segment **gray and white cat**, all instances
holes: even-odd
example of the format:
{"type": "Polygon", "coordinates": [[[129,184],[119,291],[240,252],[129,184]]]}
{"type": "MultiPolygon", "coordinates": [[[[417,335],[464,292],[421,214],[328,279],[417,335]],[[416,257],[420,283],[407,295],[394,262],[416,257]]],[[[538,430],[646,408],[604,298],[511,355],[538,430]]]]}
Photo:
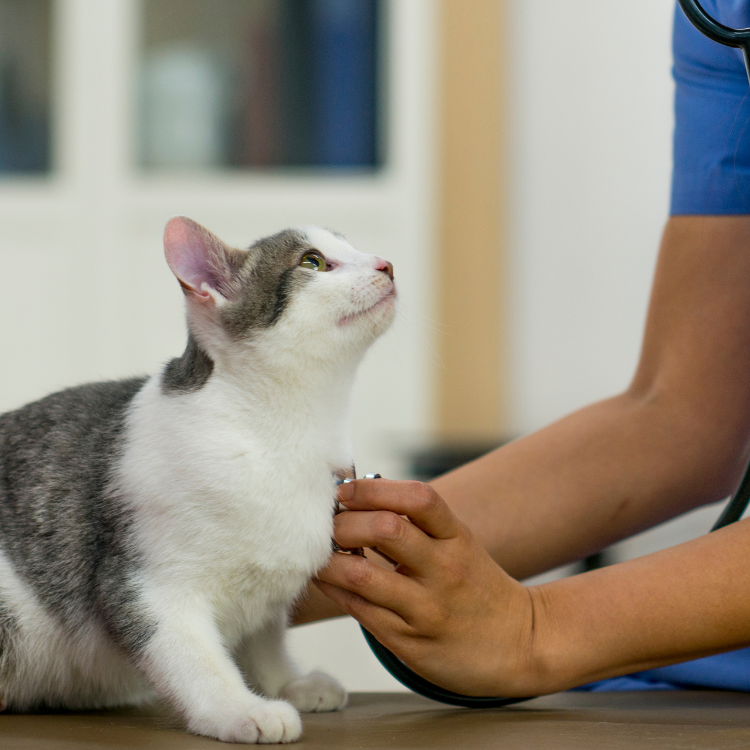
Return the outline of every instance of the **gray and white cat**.
{"type": "Polygon", "coordinates": [[[158,695],[181,713],[190,731],[232,742],[290,742],[301,736],[300,711],[328,711],[343,708],[347,694],[336,681],[320,672],[302,676],[284,649],[288,609],[330,555],[335,472],[350,466],[349,401],[355,371],[365,351],[393,319],[396,295],[391,264],[355,250],[340,236],[318,228],[290,230],[257,241],[247,251],[231,248],[194,221],[178,216],[167,223],[164,240],[167,261],[184,290],[189,334],[186,352],[149,378],[94,384],[66,390],[0,417],[0,699],[9,710],[24,711],[43,706],[79,709],[141,703],[158,695]]]}

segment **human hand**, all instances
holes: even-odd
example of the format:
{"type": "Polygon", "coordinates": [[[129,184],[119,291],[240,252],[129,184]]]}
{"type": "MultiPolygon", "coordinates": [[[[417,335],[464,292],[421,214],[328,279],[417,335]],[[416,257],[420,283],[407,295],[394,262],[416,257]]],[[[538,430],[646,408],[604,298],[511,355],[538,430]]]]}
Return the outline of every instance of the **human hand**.
{"type": "Polygon", "coordinates": [[[371,547],[396,562],[395,570],[389,570],[355,555],[334,554],[315,582],[320,590],[355,618],[385,646],[417,673],[441,687],[467,695],[524,696],[534,694],[537,681],[534,666],[534,597],[532,591],[511,578],[495,562],[429,485],[417,482],[404,482],[375,479],[351,482],[339,487],[339,500],[347,509],[334,520],[334,538],[341,548],[371,547]]]}

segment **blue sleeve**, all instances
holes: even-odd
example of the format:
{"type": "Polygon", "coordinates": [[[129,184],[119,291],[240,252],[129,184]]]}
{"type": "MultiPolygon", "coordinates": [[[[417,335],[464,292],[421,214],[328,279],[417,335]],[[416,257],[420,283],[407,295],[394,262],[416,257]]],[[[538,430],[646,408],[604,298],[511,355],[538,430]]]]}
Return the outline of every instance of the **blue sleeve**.
{"type": "MultiPolygon", "coordinates": [[[[706,38],[691,25],[678,5],[675,14],[673,38],[675,93],[675,121],[671,215],[709,215],[750,214],[750,86],[740,50],[718,44],[706,38]]],[[[735,28],[750,28],[750,0],[700,0],[703,7],[720,22],[735,28]]]]}

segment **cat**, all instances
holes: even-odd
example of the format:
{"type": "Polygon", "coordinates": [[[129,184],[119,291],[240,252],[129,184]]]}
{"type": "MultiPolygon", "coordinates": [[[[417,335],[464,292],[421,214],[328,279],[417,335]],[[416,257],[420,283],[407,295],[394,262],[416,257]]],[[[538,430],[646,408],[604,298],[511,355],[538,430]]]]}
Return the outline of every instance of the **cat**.
{"type": "Polygon", "coordinates": [[[7,710],[26,711],[41,707],[84,709],[141,704],[156,697],[166,701],[182,716],[189,731],[231,742],[290,743],[301,735],[299,712],[337,710],[344,706],[347,694],[334,679],[320,672],[302,675],[284,648],[288,611],[330,556],[336,472],[352,466],[348,407],[355,371],[366,350],[394,319],[396,293],[391,263],[355,250],[342,236],[319,228],[291,229],[259,240],[245,250],[231,248],[202,226],[185,217],[174,217],[165,225],[165,258],[184,291],[188,336],[185,352],[152,377],[74,387],[0,416],[0,698],[7,710]]]}

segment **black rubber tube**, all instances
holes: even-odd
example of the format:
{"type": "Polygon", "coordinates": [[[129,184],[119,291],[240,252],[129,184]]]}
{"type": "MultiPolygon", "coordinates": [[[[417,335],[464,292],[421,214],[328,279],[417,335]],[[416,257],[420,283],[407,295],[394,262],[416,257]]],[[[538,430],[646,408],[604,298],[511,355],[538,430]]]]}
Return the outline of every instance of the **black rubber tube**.
{"type": "Polygon", "coordinates": [[[512,698],[467,696],[447,690],[436,685],[421,677],[408,667],[389,650],[380,643],[371,633],[361,626],[362,631],[371,649],[379,661],[392,676],[409,689],[416,693],[433,700],[451,705],[474,709],[479,708],[496,708],[525,701],[532,698],[512,698]]]}
{"type": "Polygon", "coordinates": [[[746,470],[742,480],[737,490],[712,528],[712,532],[736,522],[740,520],[750,501],[750,463],[746,470]]]}
{"type": "Polygon", "coordinates": [[[692,24],[701,32],[711,40],[724,45],[742,49],[746,70],[750,80],[750,29],[734,29],[721,24],[708,14],[697,0],[678,0],[683,11],[692,24]]]}

